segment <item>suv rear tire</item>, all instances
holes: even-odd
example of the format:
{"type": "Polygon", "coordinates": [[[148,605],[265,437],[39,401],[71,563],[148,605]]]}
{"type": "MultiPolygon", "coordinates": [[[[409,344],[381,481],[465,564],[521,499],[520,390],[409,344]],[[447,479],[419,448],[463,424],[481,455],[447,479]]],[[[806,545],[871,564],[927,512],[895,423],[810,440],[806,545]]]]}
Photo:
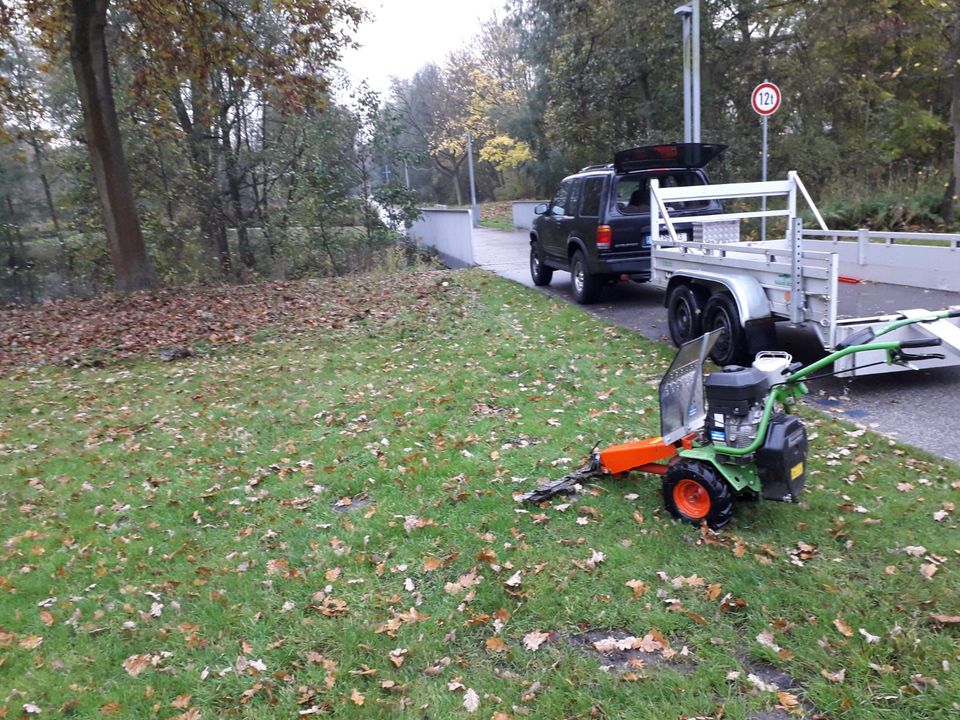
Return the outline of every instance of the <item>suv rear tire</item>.
{"type": "Polygon", "coordinates": [[[599,275],[590,274],[584,253],[578,249],[572,255],[570,267],[574,299],[580,304],[590,304],[598,301],[602,288],[603,280],[599,275]]]}
{"type": "Polygon", "coordinates": [[[530,269],[531,275],[534,285],[540,287],[549,285],[552,279],[554,270],[544,264],[536,243],[531,243],[530,248],[530,269]]]}

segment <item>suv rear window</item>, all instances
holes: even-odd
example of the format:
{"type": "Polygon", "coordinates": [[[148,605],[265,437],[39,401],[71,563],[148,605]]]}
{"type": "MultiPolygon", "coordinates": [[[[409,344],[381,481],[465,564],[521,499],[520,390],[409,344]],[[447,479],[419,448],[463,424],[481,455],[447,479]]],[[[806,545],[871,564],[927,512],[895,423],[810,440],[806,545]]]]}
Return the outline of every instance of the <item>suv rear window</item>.
{"type": "Polygon", "coordinates": [[[584,217],[599,217],[600,211],[603,183],[603,177],[593,177],[585,179],[583,187],[583,194],[581,204],[580,215],[584,217]]]}
{"type": "MultiPolygon", "coordinates": [[[[636,175],[618,176],[615,197],[618,210],[624,214],[645,213],[649,212],[649,182],[651,178],[656,178],[659,182],[661,187],[684,187],[697,186],[705,184],[702,176],[698,173],[687,171],[665,173],[636,175]]],[[[690,202],[672,203],[668,205],[671,209],[701,209],[709,206],[709,201],[688,201],[690,202]]]]}

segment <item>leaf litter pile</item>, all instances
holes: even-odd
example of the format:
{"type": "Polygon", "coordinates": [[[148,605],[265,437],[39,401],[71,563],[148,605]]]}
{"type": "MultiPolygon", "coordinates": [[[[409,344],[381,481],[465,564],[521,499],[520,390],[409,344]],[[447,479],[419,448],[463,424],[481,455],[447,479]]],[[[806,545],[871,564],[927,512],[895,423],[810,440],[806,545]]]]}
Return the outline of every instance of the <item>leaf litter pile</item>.
{"type": "Polygon", "coordinates": [[[424,272],[405,275],[402,283],[373,276],[353,278],[349,280],[279,281],[253,284],[143,292],[130,295],[105,295],[92,299],[68,299],[35,306],[0,309],[0,368],[44,364],[104,364],[116,359],[155,353],[164,358],[194,355],[196,347],[245,344],[260,331],[282,329],[289,333],[312,329],[340,329],[353,326],[379,326],[392,320],[399,312],[418,311],[417,300],[424,299],[437,281],[437,273],[424,272]]]}
{"type": "Polygon", "coordinates": [[[522,717],[777,718],[949,718],[960,712],[960,601],[958,597],[957,467],[806,411],[811,440],[808,491],[800,504],[740,503],[733,524],[721,535],[675,523],[662,511],[657,479],[640,475],[587,487],[580,495],[532,508],[515,502],[519,494],[578,465],[593,444],[657,434],[656,386],[672,352],[599,323],[579,310],[477,271],[362,279],[348,288],[317,284],[252,286],[223,306],[216,291],[167,301],[132,298],[128,321],[119,298],[96,304],[4,317],[4,338],[20,337],[9,366],[0,424],[0,717],[272,718],[281,717],[522,717]],[[196,354],[164,363],[154,350],[168,346],[192,347],[196,354]],[[98,363],[80,362],[96,345],[98,363]]]}

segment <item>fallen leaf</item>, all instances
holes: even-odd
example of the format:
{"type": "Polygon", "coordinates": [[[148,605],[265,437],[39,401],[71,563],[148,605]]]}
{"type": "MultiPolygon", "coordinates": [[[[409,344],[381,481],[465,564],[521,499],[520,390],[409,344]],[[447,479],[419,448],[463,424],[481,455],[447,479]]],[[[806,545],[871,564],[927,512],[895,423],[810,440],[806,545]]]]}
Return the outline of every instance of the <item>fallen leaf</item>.
{"type": "Polygon", "coordinates": [[[936,573],[937,573],[939,569],[936,564],[930,563],[925,563],[921,565],[920,572],[923,577],[928,580],[931,580],[936,573]]]}
{"type": "Polygon", "coordinates": [[[756,675],[751,673],[747,675],[747,680],[753,687],[762,692],[775,692],[779,691],[779,687],[775,684],[766,682],[756,675]]]}
{"type": "Polygon", "coordinates": [[[843,683],[845,679],[845,670],[843,668],[835,672],[830,672],[825,669],[820,670],[821,675],[830,682],[835,683],[843,683]]]}
{"type": "Polygon", "coordinates": [[[397,668],[401,667],[403,664],[408,651],[406,648],[397,648],[389,653],[388,658],[393,665],[397,668]]]}
{"type": "Polygon", "coordinates": [[[541,645],[549,639],[549,633],[545,633],[540,631],[532,631],[523,637],[522,642],[523,646],[530,651],[537,651],[541,645]]]}
{"type": "Polygon", "coordinates": [[[19,647],[26,650],[33,650],[39,647],[44,641],[43,637],[35,635],[30,635],[25,637],[18,642],[19,647]]]}
{"type": "Polygon", "coordinates": [[[498,636],[487,638],[486,645],[486,649],[490,652],[505,652],[508,648],[508,647],[504,640],[498,636]]]}
{"type": "Polygon", "coordinates": [[[844,620],[841,615],[838,614],[833,623],[836,628],[840,633],[846,637],[852,637],[854,633],[852,629],[844,620]]]}
{"type": "Polygon", "coordinates": [[[879,643],[881,638],[878,636],[873,635],[863,628],[859,628],[858,631],[865,639],[868,644],[875,644],[879,643]]]}
{"type": "Polygon", "coordinates": [[[463,705],[466,710],[471,713],[475,712],[479,709],[480,699],[474,688],[468,688],[464,695],[463,705]]]}
{"type": "Polygon", "coordinates": [[[800,704],[797,696],[785,691],[780,691],[777,693],[779,704],[788,712],[798,708],[800,704]]]}
{"type": "Polygon", "coordinates": [[[942,624],[956,624],[960,623],[960,615],[947,615],[943,614],[931,613],[930,617],[936,622],[942,624]]]}
{"type": "Polygon", "coordinates": [[[776,652],[780,652],[781,648],[774,640],[773,632],[766,630],[756,636],[757,642],[763,646],[768,648],[776,652]]]}
{"type": "Polygon", "coordinates": [[[147,654],[136,654],[128,657],[122,664],[127,673],[132,677],[136,677],[151,664],[151,656],[147,654]]]}
{"type": "Polygon", "coordinates": [[[356,688],[353,688],[351,694],[350,699],[355,705],[359,706],[363,706],[365,702],[365,696],[359,692],[356,688]]]}
{"type": "Polygon", "coordinates": [[[520,569],[511,576],[511,577],[504,581],[504,585],[511,587],[516,587],[520,585],[522,581],[521,573],[520,569]]]}

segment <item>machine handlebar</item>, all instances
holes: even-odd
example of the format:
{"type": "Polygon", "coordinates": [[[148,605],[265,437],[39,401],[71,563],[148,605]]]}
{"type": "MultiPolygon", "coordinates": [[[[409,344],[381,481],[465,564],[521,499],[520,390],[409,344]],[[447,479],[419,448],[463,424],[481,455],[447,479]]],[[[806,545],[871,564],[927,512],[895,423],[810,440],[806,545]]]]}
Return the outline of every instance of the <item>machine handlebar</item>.
{"type": "Polygon", "coordinates": [[[900,348],[914,348],[938,346],[941,345],[941,339],[937,337],[932,337],[928,338],[921,338],[909,339],[900,341],[900,348]]]}

